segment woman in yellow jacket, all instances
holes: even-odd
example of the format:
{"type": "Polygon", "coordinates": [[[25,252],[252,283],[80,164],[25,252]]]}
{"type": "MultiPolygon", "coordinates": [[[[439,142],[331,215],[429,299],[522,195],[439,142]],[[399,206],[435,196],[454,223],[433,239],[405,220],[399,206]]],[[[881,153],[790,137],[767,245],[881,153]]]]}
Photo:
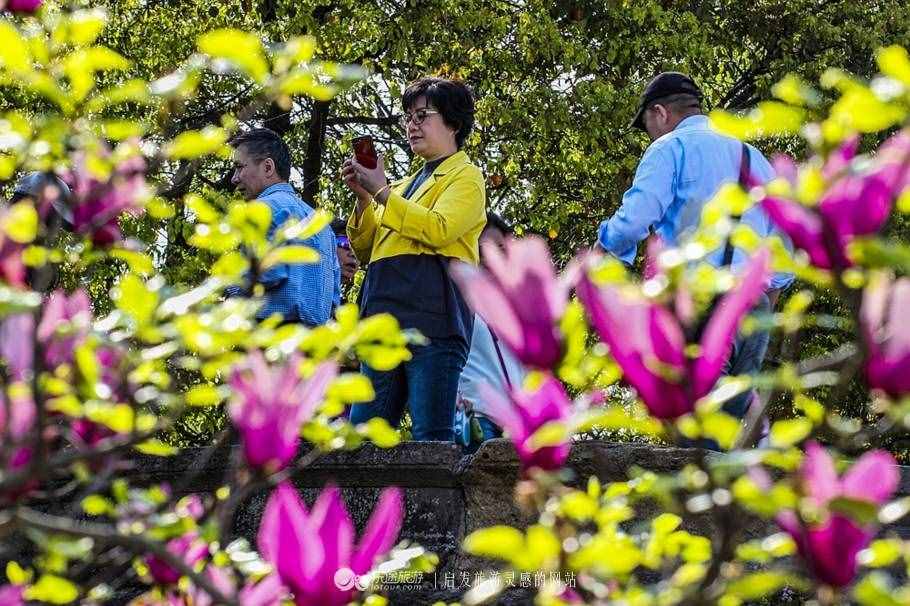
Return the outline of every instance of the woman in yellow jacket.
{"type": "Polygon", "coordinates": [[[391,371],[378,371],[363,365],[363,373],[371,379],[377,397],[370,403],[353,405],[351,423],[362,423],[374,417],[383,417],[394,427],[399,424],[406,407],[412,419],[412,439],[452,441],[457,383],[468,353],[474,317],[448,273],[448,265],[452,258],[475,264],[479,261],[478,239],[486,221],[484,176],[461,149],[474,124],[474,101],[471,89],[462,82],[439,78],[424,78],[410,85],[403,94],[403,122],[412,151],[426,161],[420,171],[400,181],[388,182],[381,157],[376,168],[371,170],[351,159],[341,169],[345,184],[357,195],[357,206],[347,225],[351,246],[361,263],[369,265],[362,287],[361,309],[363,317],[386,312],[397,318],[402,327],[418,329],[429,341],[412,349],[412,358],[391,371]]]}

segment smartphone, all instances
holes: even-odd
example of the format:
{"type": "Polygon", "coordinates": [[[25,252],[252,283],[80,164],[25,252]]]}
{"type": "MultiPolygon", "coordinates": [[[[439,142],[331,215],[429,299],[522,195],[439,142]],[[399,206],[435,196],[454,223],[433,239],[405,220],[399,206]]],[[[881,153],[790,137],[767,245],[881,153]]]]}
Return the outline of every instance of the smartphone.
{"type": "Polygon", "coordinates": [[[373,169],[377,167],[378,158],[372,137],[367,135],[354,138],[352,141],[355,157],[358,163],[367,168],[373,169]]]}

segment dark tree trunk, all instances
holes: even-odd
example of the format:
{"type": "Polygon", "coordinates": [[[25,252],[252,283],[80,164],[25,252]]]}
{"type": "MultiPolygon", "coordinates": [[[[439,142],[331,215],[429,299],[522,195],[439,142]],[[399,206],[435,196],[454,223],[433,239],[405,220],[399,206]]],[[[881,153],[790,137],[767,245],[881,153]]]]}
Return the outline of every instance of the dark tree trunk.
{"type": "Polygon", "coordinates": [[[304,183],[301,193],[302,198],[308,202],[314,201],[319,191],[319,179],[321,175],[327,125],[327,120],[330,111],[331,101],[315,101],[309,122],[307,143],[305,156],[302,167],[304,183]]]}

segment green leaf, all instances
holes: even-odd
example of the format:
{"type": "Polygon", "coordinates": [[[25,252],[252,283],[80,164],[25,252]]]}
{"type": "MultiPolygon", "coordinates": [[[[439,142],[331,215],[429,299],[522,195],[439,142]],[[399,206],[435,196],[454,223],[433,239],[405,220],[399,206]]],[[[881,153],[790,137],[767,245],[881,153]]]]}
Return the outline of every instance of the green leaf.
{"type": "Polygon", "coordinates": [[[151,439],[136,445],[135,449],[144,454],[155,456],[160,456],[164,457],[171,456],[179,452],[177,448],[166,444],[156,439],[151,439]]]}
{"type": "Polygon", "coordinates": [[[358,427],[358,433],[369,439],[377,446],[381,448],[391,448],[398,445],[401,439],[399,431],[391,427],[386,420],[378,417],[374,417],[362,425],[358,427]]]}
{"type": "Polygon", "coordinates": [[[556,421],[550,421],[538,428],[529,438],[528,444],[533,450],[559,445],[566,442],[570,437],[569,429],[564,422],[556,421]]]}
{"type": "Polygon", "coordinates": [[[84,512],[89,515],[98,516],[113,512],[114,510],[114,504],[108,499],[99,495],[89,495],[82,500],[81,505],[84,512]]]}
{"type": "Polygon", "coordinates": [[[331,399],[346,403],[367,402],[372,401],[375,397],[375,392],[369,378],[362,374],[356,373],[346,373],[336,378],[329,387],[326,394],[327,399],[331,399]]]}
{"type": "Polygon", "coordinates": [[[308,218],[299,220],[289,220],[282,226],[280,226],[275,235],[275,242],[282,242],[292,240],[305,240],[318,233],[331,223],[333,214],[323,209],[319,209],[308,218]]]}
{"type": "Polygon", "coordinates": [[[597,500],[586,493],[578,491],[572,491],[561,498],[559,504],[560,510],[562,514],[571,519],[579,522],[583,522],[593,518],[599,509],[597,500]]]}
{"type": "Polygon", "coordinates": [[[78,46],[92,45],[103,30],[106,24],[107,18],[105,11],[101,9],[95,8],[96,9],[74,11],[69,18],[69,38],[73,45],[78,46]]]}
{"type": "Polygon", "coordinates": [[[899,81],[906,86],[910,88],[910,57],[907,50],[898,45],[893,45],[879,50],[877,54],[877,63],[882,73],[899,81]]]}
{"type": "Polygon", "coordinates": [[[217,59],[222,59],[228,62],[258,83],[263,83],[268,75],[269,68],[264,53],[261,41],[256,35],[235,29],[219,29],[204,34],[197,39],[197,46],[199,51],[217,59]]]}
{"type": "Polygon", "coordinates": [[[887,575],[880,572],[872,572],[854,586],[853,596],[861,606],[906,606],[908,597],[906,587],[896,593],[887,575]]]}
{"type": "Polygon", "coordinates": [[[878,506],[872,502],[844,497],[839,497],[829,501],[828,506],[832,512],[844,514],[853,520],[861,524],[871,524],[876,522],[878,518],[878,506]]]}
{"type": "Polygon", "coordinates": [[[756,600],[774,593],[791,583],[792,580],[790,576],[783,573],[770,571],[763,571],[746,575],[730,583],[727,590],[728,594],[733,595],[743,600],[756,600]]]}
{"type": "Polygon", "coordinates": [[[3,231],[14,241],[20,243],[29,243],[33,241],[37,235],[38,223],[38,214],[34,206],[29,202],[23,201],[14,204],[8,208],[7,212],[3,216],[3,231]]]}
{"type": "Polygon", "coordinates": [[[113,249],[110,254],[114,257],[126,261],[129,267],[132,272],[141,276],[149,276],[154,270],[152,259],[146,254],[126,249],[113,249]]]}
{"type": "Polygon", "coordinates": [[[227,395],[217,386],[206,384],[192,386],[185,394],[185,401],[188,406],[203,407],[213,406],[219,404],[227,395]]]}
{"type": "Polygon", "coordinates": [[[463,550],[473,555],[511,561],[513,557],[524,549],[525,542],[523,533],[515,528],[509,526],[499,525],[478,530],[473,532],[464,539],[463,550]]]}
{"type": "Polygon", "coordinates": [[[864,133],[875,133],[889,128],[902,122],[906,115],[906,110],[898,104],[883,101],[866,86],[858,85],[852,87],[831,107],[829,121],[844,129],[852,129],[864,133]]]}
{"type": "Polygon", "coordinates": [[[24,570],[16,561],[10,560],[6,566],[6,577],[9,583],[16,585],[24,585],[30,582],[32,578],[32,574],[31,570],[24,570]]]}
{"type": "Polygon", "coordinates": [[[320,258],[319,251],[307,246],[294,245],[290,246],[282,246],[274,249],[267,254],[262,262],[262,269],[266,270],[276,265],[283,264],[300,264],[317,263],[320,258]]]}
{"type": "Polygon", "coordinates": [[[903,555],[903,543],[897,539],[881,539],[872,542],[870,546],[859,555],[859,560],[864,566],[875,568],[886,567],[896,562],[903,555]]]}
{"type": "Polygon", "coordinates": [[[7,70],[13,73],[22,73],[30,70],[31,61],[31,57],[27,42],[10,21],[4,18],[0,20],[0,68],[7,70]]]}
{"type": "Polygon", "coordinates": [[[772,445],[779,448],[783,448],[791,446],[800,442],[810,435],[813,429],[813,425],[812,421],[804,417],[800,417],[793,419],[788,419],[775,422],[772,426],[770,432],[770,439],[772,445]]]}
{"type": "Polygon", "coordinates": [[[73,583],[66,579],[52,574],[44,574],[39,578],[37,582],[26,590],[25,595],[28,600],[32,600],[44,602],[52,604],[68,604],[76,600],[79,595],[78,589],[73,583]]]}
{"type": "Polygon", "coordinates": [[[139,325],[145,325],[151,320],[158,303],[158,293],[148,289],[144,281],[132,273],[125,275],[115,289],[112,297],[118,308],[135,319],[139,325]]]}
{"type": "Polygon", "coordinates": [[[165,152],[173,159],[193,159],[203,156],[223,151],[227,138],[227,133],[222,127],[208,126],[201,130],[185,131],[173,139],[165,148],[165,152]]]}
{"type": "Polygon", "coordinates": [[[710,413],[701,415],[702,432],[705,437],[712,438],[717,441],[721,448],[728,450],[732,447],[741,429],[741,424],[739,420],[721,411],[717,411],[710,413]]]}

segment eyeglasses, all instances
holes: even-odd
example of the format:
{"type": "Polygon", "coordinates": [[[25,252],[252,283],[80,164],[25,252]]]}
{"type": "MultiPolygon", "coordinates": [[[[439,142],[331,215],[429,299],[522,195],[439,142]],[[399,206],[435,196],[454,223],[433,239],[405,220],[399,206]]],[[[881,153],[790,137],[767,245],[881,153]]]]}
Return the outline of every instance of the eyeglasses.
{"type": "Polygon", "coordinates": [[[439,114],[440,112],[436,110],[425,108],[421,108],[411,112],[405,112],[401,115],[400,120],[401,127],[406,129],[409,123],[413,121],[415,125],[420,126],[426,119],[430,115],[435,114],[439,114]]]}

